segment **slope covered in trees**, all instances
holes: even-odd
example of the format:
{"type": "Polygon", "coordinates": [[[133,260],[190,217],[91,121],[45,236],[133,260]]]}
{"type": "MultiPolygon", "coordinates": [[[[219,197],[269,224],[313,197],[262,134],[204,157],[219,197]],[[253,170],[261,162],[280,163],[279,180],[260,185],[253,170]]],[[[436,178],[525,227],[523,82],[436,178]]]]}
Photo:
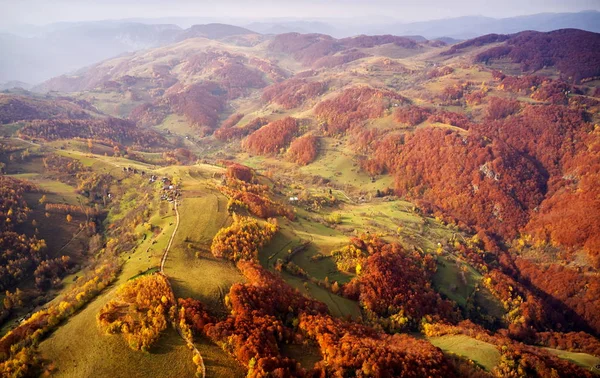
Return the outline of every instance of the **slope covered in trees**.
{"type": "Polygon", "coordinates": [[[100,119],[88,119],[84,120],[70,119],[38,120],[34,120],[26,124],[26,126],[20,129],[19,133],[22,137],[29,138],[41,138],[49,141],[63,139],[71,139],[76,138],[97,140],[105,143],[114,144],[114,143],[127,145],[132,144],[143,147],[159,146],[163,147],[168,143],[165,139],[154,131],[137,128],[133,122],[115,118],[104,118],[100,119]]]}
{"type": "Polygon", "coordinates": [[[324,123],[325,131],[330,135],[341,134],[348,130],[359,126],[368,119],[382,117],[392,106],[407,102],[407,99],[396,92],[385,90],[380,90],[368,87],[354,87],[345,90],[340,94],[334,98],[323,101],[316,106],[314,111],[317,118],[324,123]]]}
{"type": "Polygon", "coordinates": [[[279,153],[280,151],[288,146],[297,132],[299,127],[298,122],[295,118],[287,117],[286,118],[272,122],[262,127],[247,137],[243,145],[250,152],[261,155],[271,155],[279,153]]]}
{"type": "Polygon", "coordinates": [[[5,94],[0,94],[0,124],[5,124],[20,121],[28,121],[40,119],[66,118],[83,119],[90,118],[89,111],[93,109],[91,105],[82,100],[78,102],[67,98],[46,99],[27,95],[5,94]]]}
{"type": "Polygon", "coordinates": [[[275,103],[280,105],[286,109],[291,109],[299,106],[321,94],[326,90],[326,83],[316,81],[312,82],[302,78],[292,78],[282,82],[274,84],[263,91],[262,97],[262,101],[275,103]]]}
{"type": "Polygon", "coordinates": [[[527,31],[500,38],[488,39],[494,42],[504,39],[505,43],[501,45],[480,53],[475,57],[475,61],[487,63],[496,59],[507,58],[514,63],[518,63],[523,71],[529,72],[552,66],[558,69],[562,78],[567,81],[578,83],[582,80],[600,76],[600,36],[596,33],[573,29],[563,29],[545,33],[532,31],[527,31]]]}

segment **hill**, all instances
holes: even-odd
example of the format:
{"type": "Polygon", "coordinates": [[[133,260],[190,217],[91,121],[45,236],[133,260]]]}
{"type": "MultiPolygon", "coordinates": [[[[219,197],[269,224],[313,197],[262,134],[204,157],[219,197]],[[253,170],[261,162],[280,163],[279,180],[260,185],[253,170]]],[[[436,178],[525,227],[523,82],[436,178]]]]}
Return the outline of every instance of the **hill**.
{"type": "Polygon", "coordinates": [[[179,41],[190,38],[201,37],[211,39],[220,39],[237,35],[244,35],[259,34],[248,29],[236,26],[224,24],[212,23],[213,24],[198,25],[194,25],[184,31],[177,36],[177,40],[179,41]]]}
{"type": "Polygon", "coordinates": [[[218,24],[207,31],[197,26],[195,37],[104,61],[77,73],[54,78],[39,87],[45,94],[14,91],[1,96],[2,135],[0,146],[2,238],[4,270],[0,270],[4,327],[0,343],[0,370],[3,374],[133,376],[162,375],[233,376],[517,376],[594,376],[600,356],[600,199],[597,183],[600,179],[600,81],[587,77],[599,52],[591,48],[598,35],[577,30],[489,35],[448,47],[444,42],[389,35],[361,35],[342,39],[323,34],[260,35],[218,24]],[[479,57],[495,48],[510,52],[484,60],[479,57]],[[540,58],[547,67],[534,68],[540,58]]]}
{"type": "Polygon", "coordinates": [[[540,70],[552,67],[558,69],[558,75],[566,81],[578,83],[585,79],[589,80],[600,76],[600,55],[596,53],[600,45],[600,34],[574,29],[564,29],[544,33],[529,31],[523,32],[512,35],[488,35],[454,45],[445,54],[454,54],[469,47],[482,46],[494,43],[501,44],[480,52],[474,57],[475,61],[490,64],[504,59],[516,64],[524,73],[534,73],[540,70]]]}
{"type": "Polygon", "coordinates": [[[201,37],[216,39],[236,35],[257,33],[240,27],[221,24],[196,25],[186,29],[170,24],[155,24],[151,25],[131,22],[108,22],[97,22],[68,24],[53,28],[42,34],[29,37],[11,34],[2,34],[0,38],[0,48],[6,52],[0,60],[0,81],[20,80],[30,83],[37,84],[58,75],[75,71],[103,60],[131,52],[161,46],[188,38],[201,37]]]}

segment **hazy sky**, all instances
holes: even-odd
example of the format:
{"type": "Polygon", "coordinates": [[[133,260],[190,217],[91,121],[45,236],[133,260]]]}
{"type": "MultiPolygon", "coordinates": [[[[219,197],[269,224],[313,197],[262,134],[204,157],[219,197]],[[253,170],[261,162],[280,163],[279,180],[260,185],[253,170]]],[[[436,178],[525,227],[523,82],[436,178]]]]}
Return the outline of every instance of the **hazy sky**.
{"type": "Polygon", "coordinates": [[[28,23],[37,24],[46,24],[59,21],[83,21],[140,17],[149,18],[182,16],[187,17],[252,18],[286,17],[305,18],[342,18],[382,16],[408,22],[471,15],[481,15],[495,17],[505,17],[546,12],[575,12],[583,10],[600,10],[600,0],[473,0],[409,0],[300,0],[296,1],[280,0],[92,0],[0,0],[0,26],[28,23]]]}

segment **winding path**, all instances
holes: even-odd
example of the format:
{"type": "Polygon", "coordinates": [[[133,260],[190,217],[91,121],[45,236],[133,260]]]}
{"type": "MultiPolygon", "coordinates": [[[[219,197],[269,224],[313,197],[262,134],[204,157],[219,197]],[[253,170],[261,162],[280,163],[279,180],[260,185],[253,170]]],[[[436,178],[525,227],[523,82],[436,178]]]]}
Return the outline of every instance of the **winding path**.
{"type": "Polygon", "coordinates": [[[180,221],[180,216],[178,210],[177,203],[175,200],[174,204],[174,208],[176,213],[176,225],[171,236],[168,244],[165,250],[161,260],[160,268],[160,272],[164,274],[164,267],[166,260],[168,256],[168,253],[171,247],[176,233],[179,227],[180,221]]]}
{"type": "MultiPolygon", "coordinates": [[[[180,215],[178,210],[177,201],[174,202],[174,207],[176,214],[176,224],[167,246],[166,247],[161,260],[160,268],[160,272],[167,280],[169,284],[173,298],[174,303],[177,304],[177,301],[175,297],[174,292],[168,279],[168,276],[164,272],[164,266],[166,262],[170,248],[171,248],[173,241],[180,224],[180,215]]],[[[199,357],[200,361],[200,367],[201,369],[200,374],[201,378],[206,378],[206,370],[203,358],[200,352],[196,347],[191,339],[187,337],[176,322],[172,322],[174,327],[178,333],[184,340],[193,353],[199,357]]]]}

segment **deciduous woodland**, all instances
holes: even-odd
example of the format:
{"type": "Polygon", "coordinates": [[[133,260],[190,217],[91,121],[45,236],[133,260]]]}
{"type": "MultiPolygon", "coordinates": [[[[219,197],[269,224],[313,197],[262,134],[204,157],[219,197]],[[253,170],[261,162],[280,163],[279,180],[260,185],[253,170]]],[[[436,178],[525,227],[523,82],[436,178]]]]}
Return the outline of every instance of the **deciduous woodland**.
{"type": "Polygon", "coordinates": [[[293,139],[298,130],[298,120],[291,117],[288,117],[283,119],[272,122],[262,127],[248,136],[244,142],[244,145],[247,150],[253,153],[262,155],[275,154],[279,152],[282,149],[286,148],[293,139]]]}
{"type": "Polygon", "coordinates": [[[261,34],[230,25],[212,24],[181,30],[160,29],[177,41],[103,61],[70,75],[54,78],[31,91],[10,90],[0,96],[0,376],[97,376],[398,377],[591,377],[599,373],[600,349],[600,34],[571,29],[484,36],[460,42],[388,35],[336,38],[322,34],[261,34]]]}

